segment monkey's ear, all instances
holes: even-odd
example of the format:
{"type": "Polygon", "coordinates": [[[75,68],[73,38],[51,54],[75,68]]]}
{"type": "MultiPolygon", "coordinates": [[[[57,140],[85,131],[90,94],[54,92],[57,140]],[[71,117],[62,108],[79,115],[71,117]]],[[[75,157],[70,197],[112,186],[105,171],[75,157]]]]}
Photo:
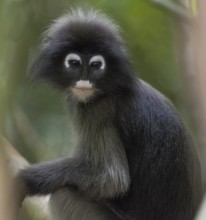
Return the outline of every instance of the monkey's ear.
{"type": "Polygon", "coordinates": [[[49,43],[45,44],[43,44],[43,45],[36,56],[36,58],[32,61],[30,66],[29,67],[28,74],[29,78],[33,81],[46,81],[48,82],[51,78],[53,74],[55,71],[55,62],[51,54],[51,50],[49,46],[49,43]]]}
{"type": "Polygon", "coordinates": [[[30,66],[28,73],[30,79],[35,82],[43,82],[55,87],[56,88],[63,89],[67,87],[67,82],[65,79],[63,74],[61,74],[62,72],[62,60],[64,55],[60,47],[60,52],[58,51],[59,47],[55,46],[55,44],[51,43],[44,45],[43,46],[40,50],[36,58],[30,66]]]}
{"type": "Polygon", "coordinates": [[[28,69],[28,75],[29,79],[36,81],[37,80],[41,80],[45,78],[45,76],[46,72],[45,72],[48,60],[47,56],[46,55],[44,50],[40,50],[36,56],[31,62],[28,69]]]}

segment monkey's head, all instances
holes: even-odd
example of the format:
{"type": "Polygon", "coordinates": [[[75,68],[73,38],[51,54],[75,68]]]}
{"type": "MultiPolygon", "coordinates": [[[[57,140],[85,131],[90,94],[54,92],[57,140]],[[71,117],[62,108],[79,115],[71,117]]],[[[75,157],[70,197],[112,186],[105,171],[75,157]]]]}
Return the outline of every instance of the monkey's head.
{"type": "Polygon", "coordinates": [[[97,97],[115,94],[122,94],[126,92],[131,85],[133,76],[134,76],[123,42],[119,34],[119,28],[109,19],[97,12],[92,11],[86,12],[82,10],[78,9],[56,20],[46,32],[39,55],[32,68],[32,77],[43,80],[55,86],[64,90],[79,101],[88,102],[89,100],[93,100],[97,97]]]}

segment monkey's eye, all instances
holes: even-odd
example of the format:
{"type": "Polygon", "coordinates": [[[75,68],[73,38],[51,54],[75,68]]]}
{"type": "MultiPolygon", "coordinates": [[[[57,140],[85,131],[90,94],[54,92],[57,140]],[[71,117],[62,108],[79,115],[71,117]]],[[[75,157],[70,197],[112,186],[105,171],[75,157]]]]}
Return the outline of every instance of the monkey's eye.
{"type": "Polygon", "coordinates": [[[105,67],[105,62],[104,58],[100,55],[95,55],[97,56],[93,56],[90,60],[89,63],[90,67],[94,68],[95,69],[104,69],[105,67]]]}
{"type": "Polygon", "coordinates": [[[97,69],[101,68],[102,64],[102,62],[100,61],[96,61],[91,63],[90,62],[90,66],[93,68],[97,69]]]}
{"type": "Polygon", "coordinates": [[[82,63],[78,60],[71,59],[73,60],[69,60],[68,63],[70,67],[75,67],[76,68],[80,66],[81,64],[82,63]]]}
{"type": "Polygon", "coordinates": [[[65,59],[64,63],[67,68],[79,68],[81,66],[82,62],[80,56],[76,54],[70,53],[72,54],[68,54],[65,59]]]}

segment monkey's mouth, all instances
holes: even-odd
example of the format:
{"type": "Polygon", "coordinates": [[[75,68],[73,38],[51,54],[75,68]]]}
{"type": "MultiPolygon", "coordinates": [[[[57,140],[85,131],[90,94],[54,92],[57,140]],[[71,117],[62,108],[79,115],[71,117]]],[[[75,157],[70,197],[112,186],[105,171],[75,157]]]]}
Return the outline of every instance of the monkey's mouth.
{"type": "Polygon", "coordinates": [[[78,81],[77,81],[75,85],[72,87],[71,88],[72,93],[81,100],[84,100],[89,97],[92,96],[95,90],[94,86],[93,85],[90,81],[84,80],[80,80],[78,81]]]}

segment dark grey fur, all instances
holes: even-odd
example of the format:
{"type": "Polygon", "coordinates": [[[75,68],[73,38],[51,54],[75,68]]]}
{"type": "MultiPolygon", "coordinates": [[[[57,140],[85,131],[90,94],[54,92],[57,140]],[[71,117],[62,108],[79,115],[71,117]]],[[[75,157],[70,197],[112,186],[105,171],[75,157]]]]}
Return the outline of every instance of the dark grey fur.
{"type": "Polygon", "coordinates": [[[85,12],[78,10],[57,20],[46,33],[46,37],[38,58],[33,67],[32,72],[33,77],[50,83],[66,92],[70,115],[79,140],[73,158],[67,158],[53,162],[38,164],[20,172],[19,179],[26,185],[27,195],[40,195],[51,194],[51,208],[53,219],[68,220],[92,220],[96,219],[103,220],[109,219],[142,220],[192,220],[200,202],[202,189],[199,164],[192,140],[174,109],[165,97],[144,82],[136,78],[117,28],[111,21],[100,14],[95,12],[85,12]],[[105,72],[78,71],[74,73],[64,69],[63,62],[66,55],[72,52],[78,53],[86,62],[93,55],[101,54],[105,58],[107,66],[105,72]],[[76,99],[68,88],[81,78],[90,80],[95,86],[97,90],[95,96],[83,102],[76,99]]]}

